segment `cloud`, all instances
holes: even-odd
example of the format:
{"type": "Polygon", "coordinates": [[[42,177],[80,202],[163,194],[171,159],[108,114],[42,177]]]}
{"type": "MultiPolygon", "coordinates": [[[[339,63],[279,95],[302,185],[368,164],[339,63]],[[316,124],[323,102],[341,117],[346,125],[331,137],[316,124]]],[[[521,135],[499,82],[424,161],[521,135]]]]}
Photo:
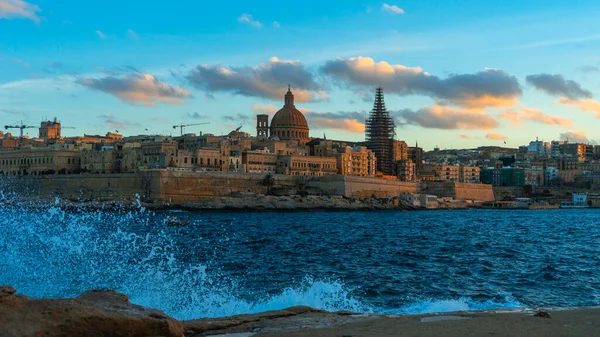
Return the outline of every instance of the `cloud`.
{"type": "Polygon", "coordinates": [[[394,14],[405,14],[404,10],[403,9],[398,7],[395,5],[391,5],[384,3],[381,8],[384,11],[394,14]]]}
{"type": "Polygon", "coordinates": [[[475,74],[455,74],[443,79],[425,72],[420,67],[412,68],[401,65],[393,65],[383,61],[376,63],[373,59],[366,57],[330,60],[320,69],[323,73],[337,80],[339,84],[351,87],[370,88],[382,85],[385,91],[401,95],[423,95],[432,97],[443,103],[451,103],[463,107],[474,109],[489,107],[512,106],[518,103],[518,98],[522,93],[518,80],[504,71],[495,69],[486,69],[475,74]]]}
{"type": "Polygon", "coordinates": [[[27,2],[22,0],[0,0],[0,19],[4,19],[23,18],[29,19],[39,24],[40,18],[36,14],[36,12],[41,12],[41,9],[36,5],[27,2]]]}
{"type": "Polygon", "coordinates": [[[271,116],[275,114],[281,108],[273,105],[265,105],[255,104],[252,106],[252,110],[256,112],[256,113],[267,114],[271,116]]]}
{"type": "Polygon", "coordinates": [[[400,110],[397,115],[397,119],[401,125],[406,124],[417,125],[426,128],[444,129],[448,130],[453,129],[464,129],[471,130],[475,129],[484,130],[489,130],[497,128],[499,124],[494,118],[483,112],[470,110],[457,110],[450,107],[437,105],[435,106],[422,108],[417,111],[409,109],[400,110]]]}
{"type": "Polygon", "coordinates": [[[279,22],[275,21],[273,23],[273,27],[276,28],[280,28],[281,26],[279,22]]]}
{"type": "Polygon", "coordinates": [[[95,32],[98,36],[99,38],[104,39],[108,37],[104,34],[104,33],[99,30],[96,30],[95,32]]]}
{"type": "Polygon", "coordinates": [[[209,118],[207,117],[209,116],[200,114],[197,112],[193,112],[195,113],[187,113],[187,117],[195,119],[204,119],[209,118]]]}
{"type": "Polygon", "coordinates": [[[226,115],[222,116],[222,119],[227,122],[240,124],[242,125],[250,123],[252,119],[250,116],[242,114],[237,114],[235,115],[226,115]]]}
{"type": "Polygon", "coordinates": [[[458,136],[462,139],[469,140],[476,139],[480,139],[479,137],[475,136],[467,135],[465,134],[461,134],[458,136]]]}
{"type": "Polygon", "coordinates": [[[496,133],[491,132],[486,134],[486,138],[490,140],[506,140],[507,138],[506,136],[498,133],[496,133]]]}
{"type": "Polygon", "coordinates": [[[281,60],[273,56],[268,63],[262,63],[252,67],[238,67],[226,68],[220,65],[200,65],[193,69],[186,77],[189,83],[196,88],[209,93],[216,92],[227,92],[237,95],[283,100],[288,84],[292,86],[296,101],[300,102],[311,101],[321,101],[329,99],[327,95],[316,81],[312,73],[299,61],[281,60]]]}
{"type": "Polygon", "coordinates": [[[591,92],[582,88],[580,84],[571,80],[566,80],[562,75],[554,74],[556,75],[548,74],[538,74],[536,75],[530,75],[526,77],[526,81],[537,89],[543,91],[552,96],[564,96],[571,99],[584,98],[591,98],[592,96],[591,92]]]}
{"type": "Polygon", "coordinates": [[[566,97],[561,97],[556,103],[566,105],[571,105],[576,107],[583,111],[592,112],[596,114],[596,118],[600,118],[600,102],[590,98],[591,99],[578,100],[570,99],[566,97]]]}
{"type": "Polygon", "coordinates": [[[105,125],[112,129],[118,130],[127,129],[131,127],[141,127],[140,123],[136,122],[135,123],[127,120],[121,120],[117,118],[112,114],[103,114],[105,115],[100,115],[96,117],[103,121],[104,126],[105,125]]]}
{"type": "Polygon", "coordinates": [[[348,132],[365,133],[364,114],[359,112],[341,112],[306,112],[305,115],[312,130],[313,129],[336,129],[348,132]]]}
{"type": "Polygon", "coordinates": [[[155,116],[157,117],[152,118],[152,120],[157,122],[164,123],[168,123],[168,120],[160,116],[155,116]]]}
{"type": "Polygon", "coordinates": [[[14,59],[15,62],[24,66],[25,67],[29,68],[30,66],[30,64],[20,59],[14,59]]]}
{"type": "Polygon", "coordinates": [[[139,38],[139,37],[133,30],[129,29],[127,32],[127,35],[136,40],[140,39],[139,38]]]}
{"type": "Polygon", "coordinates": [[[571,131],[573,132],[560,133],[560,140],[567,141],[567,140],[572,143],[580,143],[593,144],[597,144],[597,142],[593,140],[590,140],[583,131],[571,131]]]}
{"type": "Polygon", "coordinates": [[[571,119],[554,116],[546,114],[542,111],[538,109],[528,108],[523,108],[518,111],[508,110],[501,113],[499,117],[509,120],[514,125],[521,124],[523,120],[532,121],[538,123],[549,125],[555,125],[565,127],[573,127],[573,122],[571,119]]]}
{"type": "Polygon", "coordinates": [[[257,28],[261,28],[262,27],[262,23],[258,21],[253,20],[253,19],[252,15],[243,13],[239,18],[238,16],[238,22],[242,23],[246,23],[252,26],[257,28]]]}
{"type": "Polygon", "coordinates": [[[585,66],[582,66],[576,69],[584,73],[587,73],[600,72],[600,68],[596,66],[589,65],[585,66]]]}
{"type": "Polygon", "coordinates": [[[53,62],[50,62],[50,67],[56,69],[60,69],[64,68],[64,64],[60,62],[55,61],[51,61],[53,62]]]}
{"type": "Polygon", "coordinates": [[[120,76],[110,76],[102,78],[85,78],[77,81],[78,84],[113,95],[125,102],[134,105],[140,105],[150,107],[156,107],[158,102],[173,106],[182,104],[186,98],[193,96],[184,88],[169,85],[148,74],[138,73],[120,76]]]}

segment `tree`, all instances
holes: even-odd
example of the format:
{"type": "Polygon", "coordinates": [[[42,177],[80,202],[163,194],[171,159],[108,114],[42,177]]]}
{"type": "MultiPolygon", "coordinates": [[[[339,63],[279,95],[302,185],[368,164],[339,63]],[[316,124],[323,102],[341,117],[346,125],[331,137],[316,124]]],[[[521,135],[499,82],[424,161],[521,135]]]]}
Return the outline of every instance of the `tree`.
{"type": "Polygon", "coordinates": [[[523,192],[525,196],[530,197],[533,193],[533,186],[528,184],[528,185],[523,186],[523,192]]]}
{"type": "Polygon", "coordinates": [[[261,181],[261,185],[267,187],[267,194],[271,194],[272,189],[275,184],[275,180],[272,174],[270,172],[266,174],[265,175],[261,181]]]}

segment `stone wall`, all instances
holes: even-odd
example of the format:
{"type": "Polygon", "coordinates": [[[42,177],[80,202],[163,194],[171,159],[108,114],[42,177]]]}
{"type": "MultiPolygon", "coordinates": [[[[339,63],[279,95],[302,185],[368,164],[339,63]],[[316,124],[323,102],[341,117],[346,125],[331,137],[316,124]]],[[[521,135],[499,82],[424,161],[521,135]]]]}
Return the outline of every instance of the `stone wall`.
{"type": "MultiPolygon", "coordinates": [[[[27,197],[57,197],[65,199],[114,200],[135,200],[137,194],[142,196],[144,192],[139,175],[135,174],[79,174],[75,175],[60,175],[28,176],[18,177],[9,184],[13,186],[29,186],[27,191],[21,190],[17,192],[21,195],[27,197]]],[[[149,184],[153,185],[151,179],[149,184]]]]}
{"type": "MultiPolygon", "coordinates": [[[[27,176],[18,178],[19,186],[14,182],[15,192],[28,190],[28,194],[44,197],[58,197],[68,199],[119,200],[135,200],[137,194],[144,200],[151,200],[167,202],[188,202],[211,198],[243,194],[266,194],[267,189],[262,183],[265,174],[234,173],[226,172],[200,172],[157,169],[125,174],[89,174],[67,175],[27,176]]],[[[403,193],[423,193],[463,200],[484,201],[494,200],[494,193],[490,185],[443,182],[431,182],[419,184],[385,179],[335,175],[327,175],[323,177],[274,175],[273,192],[278,195],[294,195],[300,190],[306,190],[313,194],[339,195],[347,197],[396,197],[403,193]]]]}
{"type": "Polygon", "coordinates": [[[492,186],[487,184],[475,184],[452,182],[429,182],[420,184],[421,193],[431,194],[440,197],[449,197],[460,200],[485,201],[491,201],[495,200],[494,193],[492,186]]]}
{"type": "MultiPolygon", "coordinates": [[[[160,170],[158,179],[160,194],[154,196],[158,201],[179,202],[193,201],[207,198],[222,197],[237,194],[249,193],[254,194],[267,194],[267,188],[262,183],[265,174],[238,173],[224,172],[201,172],[166,170],[160,170]]],[[[298,181],[297,177],[281,175],[273,175],[275,182],[273,188],[275,190],[281,190],[292,193],[296,191],[298,181]]]]}
{"type": "Polygon", "coordinates": [[[396,197],[402,193],[417,193],[417,183],[403,182],[396,180],[362,177],[335,175],[327,175],[318,180],[309,181],[306,185],[320,188],[325,192],[332,195],[341,195],[347,197],[370,197],[374,195],[378,197],[396,197]]]}

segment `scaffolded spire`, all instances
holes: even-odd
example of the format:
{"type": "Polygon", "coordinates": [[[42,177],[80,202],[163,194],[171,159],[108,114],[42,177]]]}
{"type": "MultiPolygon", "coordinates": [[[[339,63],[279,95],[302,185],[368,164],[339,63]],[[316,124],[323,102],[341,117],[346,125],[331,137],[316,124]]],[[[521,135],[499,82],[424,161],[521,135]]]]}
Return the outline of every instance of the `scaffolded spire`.
{"type": "Polygon", "coordinates": [[[386,174],[393,175],[395,171],[394,168],[394,148],[395,128],[394,121],[392,117],[385,107],[383,92],[383,88],[377,87],[374,106],[366,122],[366,139],[367,147],[373,151],[377,159],[377,168],[386,174]]]}

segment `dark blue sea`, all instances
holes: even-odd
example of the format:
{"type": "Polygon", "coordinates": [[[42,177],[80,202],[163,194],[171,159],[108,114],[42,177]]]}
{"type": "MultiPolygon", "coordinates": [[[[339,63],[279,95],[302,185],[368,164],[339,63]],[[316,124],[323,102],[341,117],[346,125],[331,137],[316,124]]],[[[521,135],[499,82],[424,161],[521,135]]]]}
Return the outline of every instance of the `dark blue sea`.
{"type": "Polygon", "coordinates": [[[86,290],[101,288],[115,289],[128,295],[133,303],[160,309],[179,319],[213,317],[278,309],[296,305],[307,305],[323,309],[398,314],[543,306],[600,306],[600,210],[542,210],[536,211],[472,210],[450,211],[247,213],[154,213],[142,209],[116,212],[94,211],[67,212],[51,205],[32,207],[0,205],[0,283],[13,285],[22,293],[32,297],[74,297],[86,290]],[[165,217],[174,215],[192,220],[189,225],[182,227],[164,226],[165,217]]]}

